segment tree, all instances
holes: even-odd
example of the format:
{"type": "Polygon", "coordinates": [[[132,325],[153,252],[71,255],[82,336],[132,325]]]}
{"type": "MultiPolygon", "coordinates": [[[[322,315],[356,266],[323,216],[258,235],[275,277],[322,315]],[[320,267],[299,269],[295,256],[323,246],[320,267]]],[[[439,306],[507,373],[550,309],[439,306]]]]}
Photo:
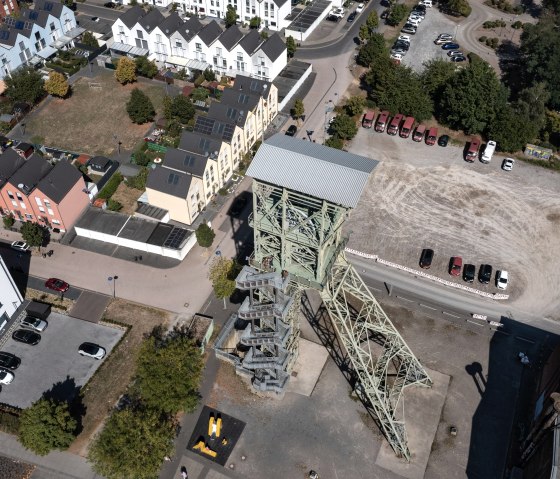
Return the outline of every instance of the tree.
{"type": "Polygon", "coordinates": [[[138,88],[134,88],[131,93],[131,95],[126,107],[129,116],[133,123],[139,124],[143,124],[149,121],[152,121],[155,116],[155,109],[149,97],[138,88]]]}
{"type": "Polygon", "coordinates": [[[467,0],[449,0],[443,5],[445,5],[443,9],[453,13],[456,13],[462,16],[467,17],[469,16],[472,10],[467,0]]]}
{"type": "Polygon", "coordinates": [[[210,68],[206,68],[208,69],[204,70],[203,75],[205,80],[210,82],[212,81],[216,81],[216,77],[215,72],[210,68]]]}
{"type": "Polygon", "coordinates": [[[121,57],[118,62],[117,67],[115,72],[115,76],[118,82],[122,84],[132,83],[136,81],[136,66],[135,61],[127,57],[121,57]]]}
{"type": "Polygon", "coordinates": [[[296,119],[299,124],[299,120],[303,117],[305,113],[305,109],[304,104],[302,100],[298,98],[298,99],[295,100],[294,106],[291,111],[292,117],[296,119]]]}
{"type": "Polygon", "coordinates": [[[166,112],[165,116],[168,120],[175,119],[179,120],[181,124],[186,124],[194,117],[196,112],[194,106],[189,98],[182,95],[178,95],[172,98],[170,103],[168,112],[166,112]]]}
{"type": "Polygon", "coordinates": [[[135,386],[138,390],[142,404],[150,409],[163,412],[167,415],[174,415],[180,411],[191,412],[196,408],[200,397],[198,391],[203,365],[201,351],[194,341],[187,336],[184,331],[176,330],[162,338],[152,335],[143,344],[138,356],[137,364],[138,366],[135,386]]]}
{"type": "Polygon", "coordinates": [[[23,240],[31,247],[41,247],[44,241],[45,233],[44,229],[36,223],[28,222],[24,222],[20,230],[23,240]]]}
{"type": "Polygon", "coordinates": [[[521,150],[529,140],[532,133],[530,127],[524,118],[519,115],[510,105],[505,105],[503,109],[496,116],[495,120],[490,123],[486,132],[489,138],[496,141],[498,148],[502,151],[515,152],[521,150]]]}
{"type": "Polygon", "coordinates": [[[456,65],[443,59],[434,59],[424,64],[424,69],[420,77],[424,89],[437,105],[441,99],[441,96],[445,87],[450,80],[456,73],[456,65]]]}
{"type": "Polygon", "coordinates": [[[397,4],[392,7],[390,12],[386,20],[387,24],[391,26],[396,26],[400,24],[407,16],[410,10],[405,4],[397,4]]]}
{"type": "Polygon", "coordinates": [[[226,12],[225,19],[225,24],[226,28],[228,28],[236,24],[238,16],[235,9],[232,5],[228,5],[226,12]]]}
{"type": "Polygon", "coordinates": [[[286,42],[287,54],[288,58],[292,58],[297,50],[297,46],[295,41],[293,37],[292,36],[288,36],[286,40],[286,42]]]}
{"type": "Polygon", "coordinates": [[[546,105],[551,97],[546,83],[538,83],[530,87],[526,88],[520,92],[517,101],[513,103],[513,108],[516,114],[521,117],[526,124],[527,141],[531,141],[537,137],[546,124],[546,105]]]}
{"type": "Polygon", "coordinates": [[[542,5],[543,3],[543,7],[549,10],[557,16],[560,12],[560,0],[543,0],[542,5]]]}
{"type": "Polygon", "coordinates": [[[53,71],[49,74],[49,77],[44,86],[45,90],[51,95],[56,96],[62,98],[66,97],[68,93],[70,88],[65,76],[59,72],[53,71]]]}
{"type": "Polygon", "coordinates": [[[208,98],[209,94],[209,92],[206,88],[198,86],[195,90],[192,91],[191,96],[192,100],[195,101],[204,101],[208,98]]]}
{"type": "Polygon", "coordinates": [[[260,28],[261,22],[261,18],[257,16],[256,16],[252,18],[251,17],[249,25],[251,27],[249,28],[256,29],[260,28]]]}
{"type": "MultiPolygon", "coordinates": [[[[137,479],[152,479],[157,476],[164,457],[171,455],[173,450],[174,426],[170,420],[153,411],[136,411],[129,408],[114,412],[107,421],[104,428],[94,441],[89,450],[88,459],[92,462],[94,470],[99,474],[110,479],[132,478],[137,479]]],[[[177,376],[176,381],[182,379],[177,376]]]]}
{"type": "Polygon", "coordinates": [[[361,42],[364,44],[369,40],[371,34],[370,30],[366,24],[365,23],[360,25],[358,36],[361,42]]]}
{"type": "Polygon", "coordinates": [[[370,67],[375,64],[378,59],[381,58],[388,57],[389,55],[388,49],[383,35],[377,33],[369,34],[369,38],[366,44],[361,47],[358,53],[357,62],[360,66],[370,67]]]}
{"type": "Polygon", "coordinates": [[[8,229],[12,228],[15,222],[14,216],[10,214],[3,217],[3,223],[5,228],[8,229]]]}
{"type": "Polygon", "coordinates": [[[331,124],[330,129],[333,133],[333,136],[336,136],[343,140],[348,140],[353,138],[357,133],[358,129],[354,120],[345,113],[341,113],[336,116],[334,120],[331,124]]]}
{"type": "Polygon", "coordinates": [[[209,274],[209,279],[211,280],[214,292],[217,298],[224,300],[224,309],[226,299],[230,297],[234,292],[236,288],[235,278],[236,278],[239,272],[239,266],[235,260],[222,257],[216,257],[210,265],[209,274]]]}
{"type": "Polygon", "coordinates": [[[201,223],[195,232],[198,244],[202,247],[209,248],[212,244],[214,240],[215,236],[215,232],[205,223],[201,223]]]}
{"type": "Polygon", "coordinates": [[[330,147],[333,148],[342,150],[344,146],[344,143],[342,139],[335,135],[335,136],[328,137],[324,143],[325,145],[330,147]]]}
{"type": "Polygon", "coordinates": [[[354,116],[362,113],[365,106],[366,101],[364,97],[355,95],[349,98],[346,102],[345,108],[349,116],[354,116]]]}
{"type": "Polygon", "coordinates": [[[484,61],[477,59],[473,59],[467,68],[462,69],[447,83],[439,105],[438,113],[442,121],[455,129],[462,129],[468,134],[481,133],[496,120],[497,114],[505,108],[507,97],[507,90],[500,82],[494,70],[484,61]]]}
{"type": "Polygon", "coordinates": [[[366,20],[365,24],[368,28],[371,34],[379,25],[379,20],[378,15],[376,10],[372,10],[369,14],[366,20]]]}
{"type": "Polygon", "coordinates": [[[5,95],[13,102],[25,102],[31,104],[36,104],[45,95],[44,82],[39,72],[32,68],[25,67],[17,69],[4,77],[4,81],[6,85],[5,95]]]}
{"type": "Polygon", "coordinates": [[[30,407],[24,410],[20,417],[19,435],[19,439],[22,445],[37,454],[41,455],[45,455],[55,449],[62,450],[67,449],[74,439],[77,426],[77,421],[70,415],[67,402],[58,402],[52,399],[41,398],[30,407]]]}
{"type": "Polygon", "coordinates": [[[156,76],[158,72],[158,68],[155,62],[151,61],[145,56],[140,56],[135,59],[135,64],[136,72],[140,75],[151,79],[156,76]]]}
{"type": "Polygon", "coordinates": [[[95,49],[99,48],[99,44],[97,38],[91,32],[87,31],[83,34],[81,43],[82,43],[87,46],[91,47],[95,49]]]}

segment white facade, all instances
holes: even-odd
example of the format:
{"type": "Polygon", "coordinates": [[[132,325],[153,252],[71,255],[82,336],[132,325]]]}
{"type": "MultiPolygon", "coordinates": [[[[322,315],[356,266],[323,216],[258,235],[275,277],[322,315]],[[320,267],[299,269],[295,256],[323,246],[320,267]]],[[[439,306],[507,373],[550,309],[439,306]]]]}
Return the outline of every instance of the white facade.
{"type": "Polygon", "coordinates": [[[0,329],[1,329],[3,322],[11,317],[23,302],[23,298],[16,285],[8,269],[1,256],[0,257],[0,329]]]}
{"type": "Polygon", "coordinates": [[[0,78],[3,78],[19,67],[31,63],[36,59],[40,60],[53,54],[56,50],[71,42],[76,35],[76,22],[74,12],[60,3],[38,0],[33,10],[22,10],[18,18],[8,17],[0,29],[0,78]],[[70,33],[70,37],[65,35],[70,33]]]}

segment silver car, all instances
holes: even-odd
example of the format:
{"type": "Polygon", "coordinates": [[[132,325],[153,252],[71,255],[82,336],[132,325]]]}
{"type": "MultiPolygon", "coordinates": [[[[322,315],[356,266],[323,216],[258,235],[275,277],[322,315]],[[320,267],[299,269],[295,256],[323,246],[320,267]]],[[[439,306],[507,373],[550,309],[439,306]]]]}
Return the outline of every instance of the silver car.
{"type": "Polygon", "coordinates": [[[104,348],[96,344],[88,342],[85,342],[80,345],[78,353],[83,356],[87,356],[99,360],[105,356],[106,352],[104,348]]]}
{"type": "Polygon", "coordinates": [[[42,332],[47,328],[48,324],[46,321],[30,316],[26,316],[21,322],[21,326],[40,332],[42,332]]]}

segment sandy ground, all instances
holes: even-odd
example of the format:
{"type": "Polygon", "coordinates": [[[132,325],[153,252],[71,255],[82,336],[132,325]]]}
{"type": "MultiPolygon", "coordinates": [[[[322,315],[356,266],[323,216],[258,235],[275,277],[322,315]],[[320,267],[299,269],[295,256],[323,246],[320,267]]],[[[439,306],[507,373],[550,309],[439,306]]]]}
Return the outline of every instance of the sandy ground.
{"type": "MultiPolygon", "coordinates": [[[[560,186],[557,173],[517,161],[513,171],[508,173],[501,170],[501,158],[496,156],[488,166],[480,163],[469,164],[462,160],[462,148],[450,146],[446,148],[428,146],[403,139],[362,129],[350,145],[349,151],[381,160],[370,179],[358,205],[347,223],[346,232],[351,233],[349,246],[407,266],[417,267],[421,249],[429,247],[435,250],[435,257],[431,272],[448,279],[447,268],[450,256],[461,255],[465,263],[491,264],[495,270],[506,269],[510,274],[509,299],[516,308],[551,317],[558,316],[560,273],[556,265],[560,250],[557,239],[560,232],[560,186]]],[[[493,292],[498,291],[493,283],[484,286],[475,281],[476,288],[493,292]]]]}

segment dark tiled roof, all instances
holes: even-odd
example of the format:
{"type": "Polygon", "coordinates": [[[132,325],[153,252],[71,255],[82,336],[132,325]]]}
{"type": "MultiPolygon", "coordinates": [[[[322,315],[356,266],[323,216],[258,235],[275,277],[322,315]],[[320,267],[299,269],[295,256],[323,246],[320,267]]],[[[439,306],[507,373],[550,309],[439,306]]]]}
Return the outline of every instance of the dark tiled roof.
{"type": "Polygon", "coordinates": [[[162,21],[158,26],[161,31],[168,37],[178,30],[181,25],[183,24],[183,20],[179,16],[178,14],[174,12],[162,21]]]}
{"type": "Polygon", "coordinates": [[[223,46],[230,52],[234,46],[243,38],[243,34],[239,28],[235,25],[227,29],[220,35],[218,39],[223,46]]]}
{"type": "Polygon", "coordinates": [[[222,32],[221,28],[215,20],[214,20],[208,24],[200,30],[198,34],[200,39],[208,46],[209,46],[219,37],[222,32]]]}
{"type": "Polygon", "coordinates": [[[129,10],[122,14],[119,18],[129,29],[133,27],[146,13],[140,6],[134,6],[129,10]]]}
{"type": "Polygon", "coordinates": [[[247,113],[247,108],[241,109],[236,105],[231,105],[227,103],[222,101],[223,102],[212,102],[208,112],[208,117],[218,119],[218,120],[229,121],[235,122],[239,127],[244,127],[246,120],[248,117],[247,113]]]}
{"type": "Polygon", "coordinates": [[[35,153],[34,152],[20,169],[10,178],[10,183],[19,189],[24,195],[29,195],[31,192],[45,175],[53,168],[51,164],[42,157],[35,153]]]}
{"type": "Polygon", "coordinates": [[[62,160],[57,163],[39,183],[37,187],[43,194],[58,204],[63,200],[76,183],[82,179],[82,175],[80,171],[65,160],[62,160]]]}
{"type": "Polygon", "coordinates": [[[166,152],[165,158],[163,163],[165,167],[191,174],[198,177],[202,177],[206,168],[208,160],[207,156],[172,148],[168,148],[166,152]]]}
{"type": "Polygon", "coordinates": [[[45,27],[47,23],[49,17],[49,13],[43,10],[38,12],[37,9],[31,10],[26,9],[20,11],[20,16],[27,21],[29,21],[39,25],[42,27],[45,27]]]}
{"type": "Polygon", "coordinates": [[[181,136],[180,142],[178,148],[182,150],[197,153],[206,156],[215,152],[219,152],[221,148],[221,140],[197,133],[188,131],[184,131],[181,136]]]}
{"type": "Polygon", "coordinates": [[[271,86],[271,82],[266,81],[252,78],[247,76],[241,75],[237,75],[234,82],[233,89],[248,95],[252,95],[263,96],[263,92],[267,97],[271,86]],[[266,88],[263,87],[266,85],[266,88]]]}
{"type": "Polygon", "coordinates": [[[221,99],[221,103],[237,109],[244,112],[251,111],[258,105],[259,99],[259,95],[249,93],[244,89],[240,91],[233,88],[227,88],[223,91],[221,99]]]}
{"type": "Polygon", "coordinates": [[[181,25],[179,27],[177,30],[186,41],[190,41],[196,34],[202,30],[203,26],[201,22],[197,18],[193,16],[181,25]]]}
{"type": "Polygon", "coordinates": [[[87,161],[87,166],[94,166],[101,169],[105,169],[111,161],[110,159],[103,156],[96,156],[87,161]]]}
{"type": "Polygon", "coordinates": [[[9,178],[25,163],[25,160],[14,150],[10,148],[5,151],[0,157],[0,187],[4,185],[9,178]]]}
{"type": "Polygon", "coordinates": [[[154,9],[150,11],[139,20],[140,25],[147,31],[145,32],[150,32],[154,30],[164,19],[163,15],[162,15],[158,9],[154,9]]]}
{"type": "Polygon", "coordinates": [[[36,0],[34,3],[34,10],[47,12],[55,17],[60,18],[63,10],[62,2],[54,0],[36,0]]]}
{"type": "Polygon", "coordinates": [[[246,53],[250,55],[255,52],[258,48],[263,42],[263,40],[259,33],[257,29],[251,29],[244,37],[239,43],[239,44],[243,49],[246,53]]]}
{"type": "Polygon", "coordinates": [[[194,132],[213,137],[230,143],[235,133],[235,122],[220,120],[200,115],[196,117],[196,121],[194,127],[194,132]]]}
{"type": "Polygon", "coordinates": [[[290,0],[273,0],[273,2],[277,5],[275,6],[280,7],[282,6],[288,1],[290,0]]]}
{"type": "Polygon", "coordinates": [[[261,48],[263,52],[273,62],[283,54],[286,54],[286,46],[277,32],[265,41],[261,48]]]}
{"type": "Polygon", "coordinates": [[[159,166],[149,172],[146,187],[164,193],[177,197],[185,199],[187,198],[189,188],[192,180],[192,176],[184,173],[159,166]]]}

